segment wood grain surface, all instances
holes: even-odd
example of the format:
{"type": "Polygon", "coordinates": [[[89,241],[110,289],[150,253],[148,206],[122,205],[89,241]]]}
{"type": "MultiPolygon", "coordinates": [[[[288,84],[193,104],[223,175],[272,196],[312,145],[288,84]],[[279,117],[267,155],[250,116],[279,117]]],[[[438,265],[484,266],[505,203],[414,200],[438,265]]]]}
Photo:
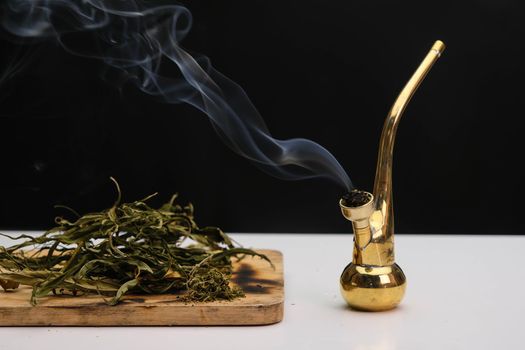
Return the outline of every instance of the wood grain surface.
{"type": "Polygon", "coordinates": [[[182,303],[176,294],[154,295],[129,295],[117,306],[108,306],[98,295],[82,296],[52,295],[39,299],[38,305],[32,307],[29,302],[32,289],[23,285],[15,291],[0,292],[0,326],[165,326],[188,325],[259,325],[275,323],[281,321],[283,316],[284,290],[282,254],[274,250],[257,250],[269,257],[275,266],[275,270],[263,259],[247,257],[239,262],[234,263],[234,272],[233,281],[244,290],[246,297],[234,300],[203,303],[182,303]]]}

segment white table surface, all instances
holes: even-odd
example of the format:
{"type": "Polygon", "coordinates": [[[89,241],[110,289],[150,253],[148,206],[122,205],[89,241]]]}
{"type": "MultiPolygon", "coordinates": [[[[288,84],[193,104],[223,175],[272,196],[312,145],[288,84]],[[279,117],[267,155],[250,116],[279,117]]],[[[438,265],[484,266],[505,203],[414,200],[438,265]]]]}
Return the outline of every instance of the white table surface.
{"type": "MultiPolygon", "coordinates": [[[[523,264],[525,236],[466,236],[396,235],[396,261],[404,269],[408,282],[407,293],[400,307],[392,311],[377,313],[357,312],[347,308],[339,294],[338,277],[351,258],[353,236],[324,234],[312,235],[286,234],[234,234],[234,238],[245,246],[278,249],[284,253],[285,289],[285,312],[283,322],[274,325],[235,327],[92,327],[54,327],[0,328],[0,349],[71,349],[74,343],[74,349],[250,349],[372,349],[376,350],[411,349],[525,349],[525,272],[523,264]]],[[[0,245],[11,244],[8,240],[0,237],[0,245]]]]}

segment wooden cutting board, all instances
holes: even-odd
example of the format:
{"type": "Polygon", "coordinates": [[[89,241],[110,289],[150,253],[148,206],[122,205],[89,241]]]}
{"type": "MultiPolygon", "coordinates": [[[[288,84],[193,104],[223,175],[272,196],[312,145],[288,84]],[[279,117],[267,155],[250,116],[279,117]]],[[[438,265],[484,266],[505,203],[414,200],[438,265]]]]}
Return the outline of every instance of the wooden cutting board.
{"type": "Polygon", "coordinates": [[[183,303],[174,295],[129,295],[117,306],[107,306],[100,296],[94,295],[77,297],[61,295],[55,296],[51,295],[40,299],[38,305],[32,307],[29,302],[32,288],[24,286],[12,291],[0,292],[0,326],[165,326],[188,325],[261,325],[275,323],[281,321],[283,316],[284,290],[282,254],[274,250],[258,250],[270,258],[275,267],[275,271],[265,260],[248,257],[234,264],[234,272],[233,281],[244,290],[246,297],[230,301],[199,303],[183,303]]]}

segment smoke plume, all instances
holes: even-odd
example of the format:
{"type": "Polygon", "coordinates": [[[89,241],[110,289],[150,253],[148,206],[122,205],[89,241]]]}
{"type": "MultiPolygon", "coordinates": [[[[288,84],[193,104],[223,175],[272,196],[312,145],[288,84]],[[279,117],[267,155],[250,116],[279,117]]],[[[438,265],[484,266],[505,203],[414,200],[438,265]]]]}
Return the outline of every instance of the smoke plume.
{"type": "Polygon", "coordinates": [[[273,138],[264,121],[241,87],[214,69],[206,56],[191,55],[179,45],[191,29],[192,17],[187,7],[167,1],[113,0],[3,0],[2,23],[3,28],[16,37],[57,41],[70,54],[97,59],[122,72],[124,76],[146,94],[157,96],[169,103],[188,103],[207,115],[221,139],[235,152],[247,158],[264,171],[279,178],[291,180],[318,177],[330,178],[349,191],[353,186],[347,174],[333,155],[319,144],[307,139],[299,138],[280,140],[273,138]],[[68,37],[81,34],[89,44],[78,45],[68,37]],[[177,74],[164,72],[174,72],[173,65],[177,67],[177,74]]]}

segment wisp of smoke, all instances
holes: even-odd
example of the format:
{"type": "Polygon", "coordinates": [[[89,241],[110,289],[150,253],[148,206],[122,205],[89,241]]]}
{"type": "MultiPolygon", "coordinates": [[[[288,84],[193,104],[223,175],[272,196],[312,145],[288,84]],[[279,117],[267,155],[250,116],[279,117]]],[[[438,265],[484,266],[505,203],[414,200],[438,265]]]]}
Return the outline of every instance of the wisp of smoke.
{"type": "Polygon", "coordinates": [[[349,191],[353,186],[347,174],[333,155],[319,144],[307,139],[299,138],[280,140],[272,137],[264,121],[241,87],[213,68],[206,57],[191,55],[181,47],[180,43],[188,33],[192,24],[192,15],[186,7],[166,1],[114,0],[4,0],[2,26],[15,37],[56,40],[68,53],[101,60],[106,64],[119,70],[143,92],[161,98],[169,103],[188,103],[207,115],[221,139],[235,152],[247,158],[264,171],[279,178],[291,180],[318,177],[330,178],[349,191]],[[79,47],[66,39],[73,34],[81,34],[88,37],[90,44],[79,47]],[[175,64],[179,75],[163,73],[166,66],[175,64]]]}

